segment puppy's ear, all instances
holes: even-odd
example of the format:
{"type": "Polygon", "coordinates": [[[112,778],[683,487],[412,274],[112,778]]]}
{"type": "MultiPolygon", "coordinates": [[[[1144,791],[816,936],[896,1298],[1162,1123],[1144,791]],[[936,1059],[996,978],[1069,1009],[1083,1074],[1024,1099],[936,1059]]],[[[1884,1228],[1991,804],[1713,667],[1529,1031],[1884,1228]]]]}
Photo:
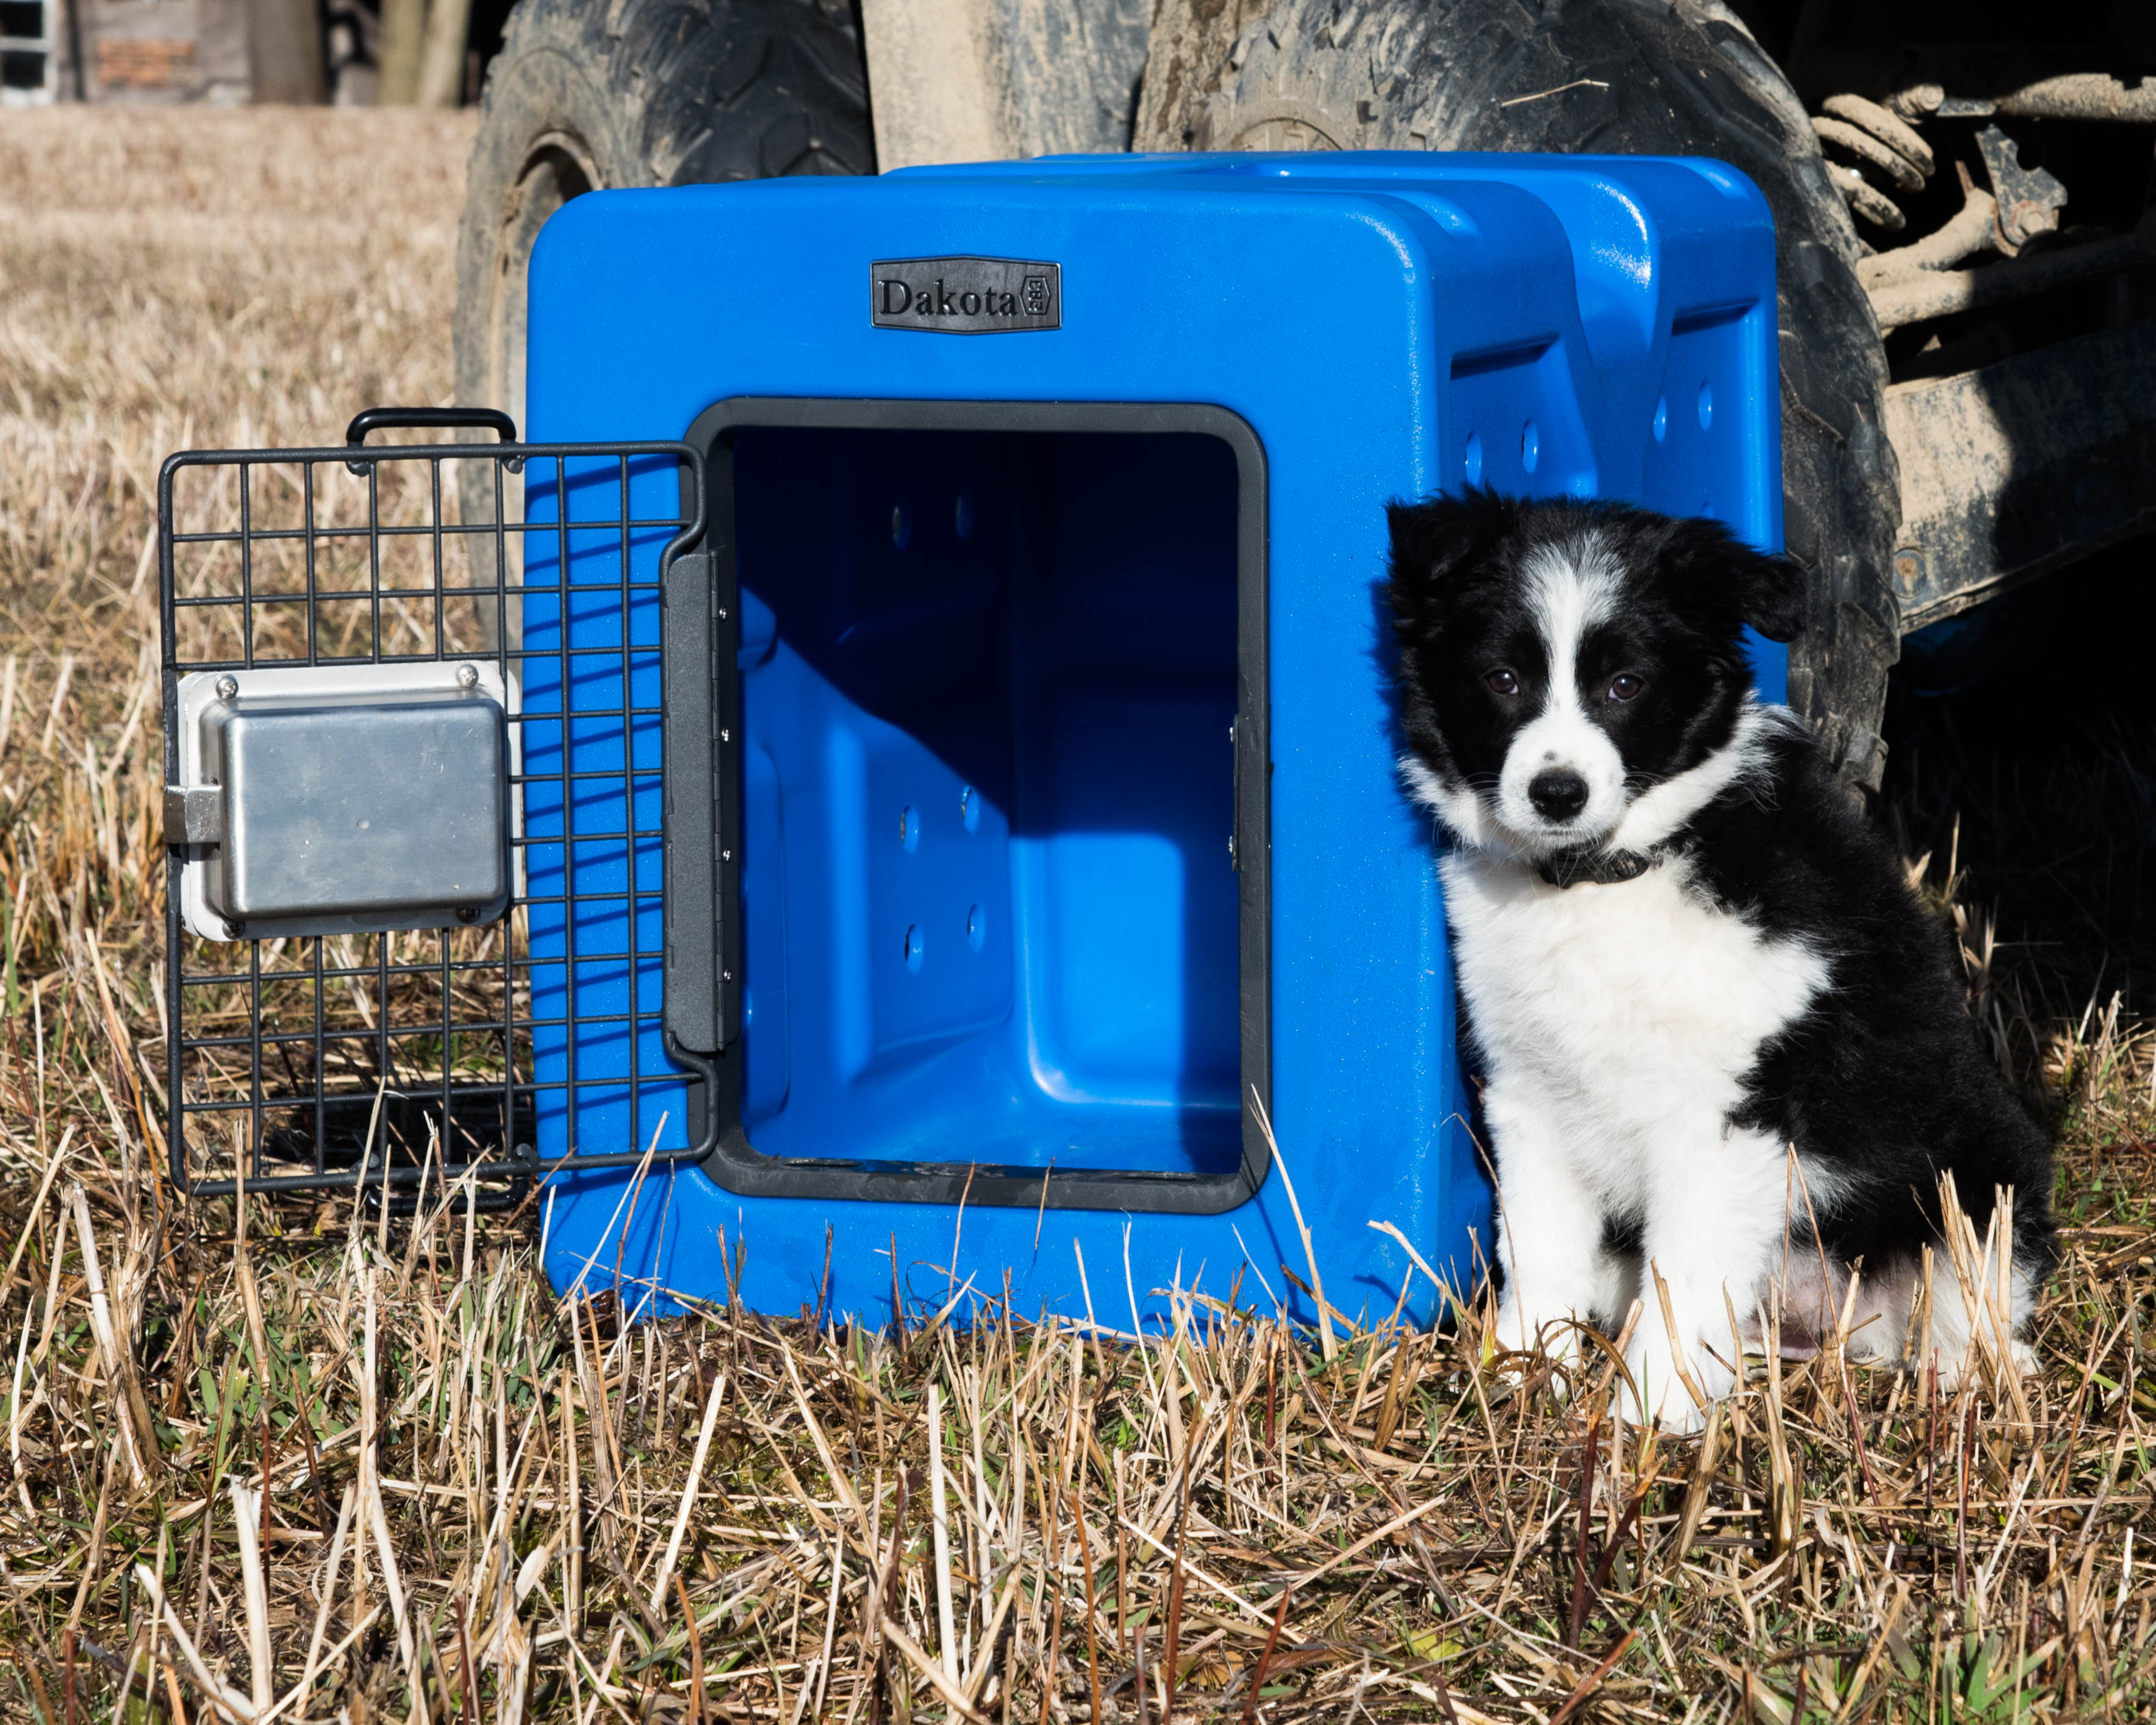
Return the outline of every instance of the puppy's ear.
{"type": "Polygon", "coordinates": [[[1386,506],[1391,546],[1390,594],[1395,618],[1406,626],[1450,577],[1486,545],[1517,524],[1518,506],[1491,491],[1471,487],[1460,496],[1439,495],[1414,504],[1395,501],[1386,506]]]}
{"type": "Polygon", "coordinates": [[[1663,538],[1659,553],[1661,567],[1705,614],[1727,617],[1730,614],[1769,640],[1785,643],[1794,639],[1804,628],[1810,580],[1805,567],[1789,555],[1763,553],[1738,539],[1723,522],[1707,518],[1659,518],[1624,512],[1631,519],[1662,521],[1663,538]]]}
{"type": "Polygon", "coordinates": [[[1741,547],[1738,551],[1735,573],[1738,581],[1740,613],[1743,621],[1768,640],[1788,644],[1803,632],[1806,619],[1809,572],[1796,559],[1786,554],[1763,554],[1741,547]]]}

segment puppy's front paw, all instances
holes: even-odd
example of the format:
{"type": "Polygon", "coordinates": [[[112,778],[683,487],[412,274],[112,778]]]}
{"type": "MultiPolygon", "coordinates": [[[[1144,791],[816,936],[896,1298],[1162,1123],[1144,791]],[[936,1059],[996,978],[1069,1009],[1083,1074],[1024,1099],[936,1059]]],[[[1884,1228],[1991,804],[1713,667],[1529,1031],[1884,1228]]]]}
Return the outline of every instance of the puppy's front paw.
{"type": "Polygon", "coordinates": [[[1540,1353],[1553,1364],[1569,1370],[1578,1368],[1583,1352],[1578,1323],[1569,1312],[1551,1313],[1523,1311],[1516,1301],[1507,1300],[1500,1308],[1496,1335],[1502,1345],[1523,1353],[1540,1353]]]}
{"type": "Polygon", "coordinates": [[[1666,1430],[1679,1435],[1696,1433],[1704,1426],[1705,1409],[1692,1394],[1695,1389],[1708,1404],[1728,1394],[1734,1384],[1731,1370],[1698,1346],[1691,1349],[1681,1372],[1665,1326],[1649,1330],[1644,1322],[1626,1353],[1626,1365],[1631,1378],[1631,1389],[1620,1394],[1619,1404],[1624,1418],[1642,1426],[1658,1422],[1666,1430]]]}

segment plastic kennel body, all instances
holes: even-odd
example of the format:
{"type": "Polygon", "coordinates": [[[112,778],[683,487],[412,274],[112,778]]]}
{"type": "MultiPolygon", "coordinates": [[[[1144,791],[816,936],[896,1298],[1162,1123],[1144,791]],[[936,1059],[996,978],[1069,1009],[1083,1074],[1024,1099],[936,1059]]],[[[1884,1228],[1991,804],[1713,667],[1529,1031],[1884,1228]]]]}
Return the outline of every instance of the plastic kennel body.
{"type": "MultiPolygon", "coordinates": [[[[1348,154],[1083,159],[589,196],[567,206],[541,236],[531,273],[528,408],[534,441],[683,436],[709,463],[709,556],[680,559],[667,585],[666,922],[632,896],[643,1006],[664,983],[667,1035],[581,1029],[536,993],[622,973],[620,850],[571,857],[558,904],[532,886],[531,951],[574,956],[534,976],[536,1017],[572,1025],[536,1045],[540,1154],[712,1147],[701,1161],[554,1178],[547,1261],[557,1286],[664,1291],[876,1321],[972,1291],[1116,1327],[1152,1321],[1171,1281],[1312,1313],[1296,1199],[1329,1303],[1347,1313],[1437,1307],[1386,1222],[1438,1273],[1468,1284],[1491,1208],[1471,1137],[1430,824],[1399,788],[1380,596],[1386,501],[1476,482],[1512,493],[1615,497],[1722,519],[1763,547],[1780,543],[1774,235],[1763,198],[1719,164],[1651,159],[1348,154]],[[617,908],[603,927],[576,923],[585,894],[617,908]]],[[[619,749],[578,775],[573,819],[622,820],[619,749]]],[[[619,640],[613,601],[567,615],[579,648],[619,640]]],[[[582,657],[596,711],[619,710],[619,669],[582,657]]],[[[552,600],[525,617],[526,652],[560,639],[552,600]]],[[[1782,698],[1783,660],[1762,645],[1760,688],[1782,698]]],[[[672,477],[647,473],[654,514],[672,477]]]]}

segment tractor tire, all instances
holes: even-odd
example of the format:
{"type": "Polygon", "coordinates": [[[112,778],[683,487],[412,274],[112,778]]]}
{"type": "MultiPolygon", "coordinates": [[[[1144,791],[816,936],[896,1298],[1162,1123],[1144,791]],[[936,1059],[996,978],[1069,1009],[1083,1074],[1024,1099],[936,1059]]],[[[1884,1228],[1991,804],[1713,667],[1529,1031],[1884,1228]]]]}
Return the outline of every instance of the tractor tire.
{"type": "MultiPolygon", "coordinates": [[[[525,0],[512,14],[485,84],[480,122],[470,162],[458,263],[455,358],[459,402],[506,408],[523,429],[526,277],[532,245],[543,223],[567,200],[593,188],[665,186],[798,174],[866,174],[875,171],[864,54],[851,0],[525,0]]],[[[467,498],[467,521],[480,501],[467,498]]]]}
{"type": "Polygon", "coordinates": [[[1165,0],[1157,16],[1134,148],[1147,150],[1409,149],[1700,155],[1717,157],[1748,174],[1768,198],[1777,227],[1786,547],[1812,573],[1808,625],[1789,651],[1789,704],[1810,722],[1840,775],[1860,793],[1876,792],[1886,757],[1881,727],[1887,671],[1899,655],[1899,616],[1890,573],[1900,512],[1897,465],[1882,425],[1887,369],[1875,316],[1855,274],[1859,244],[1799,97],[1736,16],[1717,0],[1383,0],[1361,6],[1319,0],[1165,0]]]}

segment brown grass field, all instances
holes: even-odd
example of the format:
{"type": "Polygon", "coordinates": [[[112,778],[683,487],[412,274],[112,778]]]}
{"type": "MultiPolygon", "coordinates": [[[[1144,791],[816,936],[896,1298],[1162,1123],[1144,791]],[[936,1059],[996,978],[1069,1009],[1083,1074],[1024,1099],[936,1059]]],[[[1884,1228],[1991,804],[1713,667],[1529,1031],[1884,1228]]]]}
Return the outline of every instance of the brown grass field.
{"type": "Polygon", "coordinates": [[[2156,734],[2141,721],[2073,733],[2049,757],[1984,756],[1938,721],[1902,757],[1890,814],[1928,861],[1912,869],[1962,942],[1980,1023],[2060,1132],[2065,1261],[2038,1320],[2039,1378],[1943,1394],[1917,1373],[1758,1359],[1702,1440],[1650,1441],[1611,1420],[1609,1366],[1571,1384],[1490,1345],[1475,1311],[1436,1337],[1350,1323],[1328,1341],[1267,1313],[1185,1299],[1176,1332],[1137,1348],[985,1305],[963,1329],[922,1320],[898,1334],[762,1320],[728,1309],[628,1327],[608,1303],[562,1307],[536,1271],[533,1218],[475,1217],[456,1191],[393,1226],[338,1200],[178,1201],[165,1176],[154,475],[176,448],[329,443],[359,405],[449,400],[452,264],[468,116],[64,110],[0,116],[0,1717],[49,1721],[488,1721],[1322,1720],[2141,1720],[2156,1711],[2156,1474],[2143,1359],[2156,1286],[2156,1069],[2132,1006],[2156,734]]]}

